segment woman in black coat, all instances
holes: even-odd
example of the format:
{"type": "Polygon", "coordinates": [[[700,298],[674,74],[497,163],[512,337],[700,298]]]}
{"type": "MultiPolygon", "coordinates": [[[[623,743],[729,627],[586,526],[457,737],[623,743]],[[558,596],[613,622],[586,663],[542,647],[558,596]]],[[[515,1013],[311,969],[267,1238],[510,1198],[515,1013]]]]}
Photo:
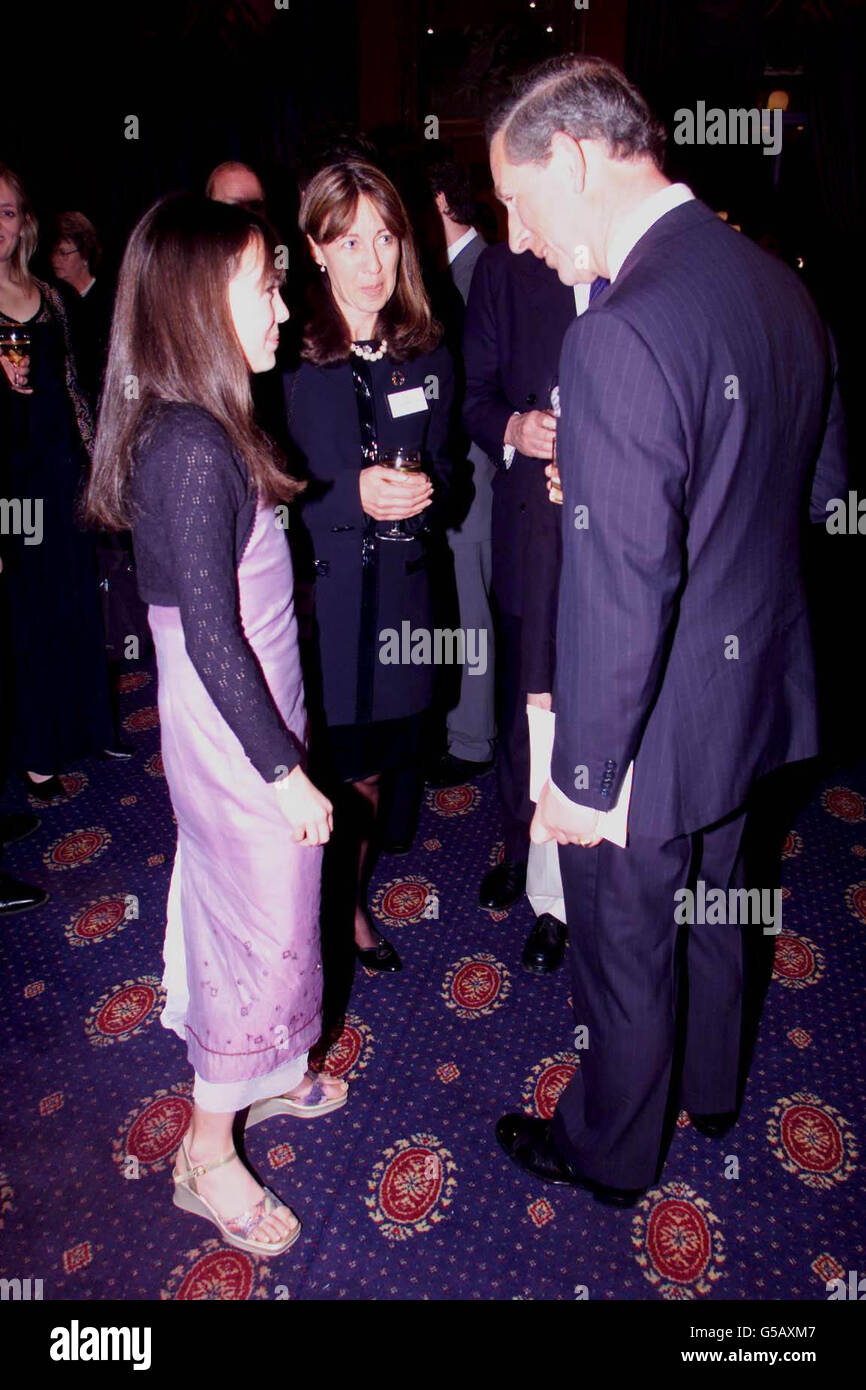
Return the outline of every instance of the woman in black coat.
{"type": "Polygon", "coordinates": [[[372,926],[364,901],[366,854],[374,831],[382,774],[406,769],[420,762],[421,717],[433,701],[433,649],[423,650],[425,632],[430,643],[434,628],[432,568],[436,560],[450,469],[449,446],[454,389],[452,363],[431,314],[405,209],[391,182],[373,165],[350,159],[324,168],[306,185],[299,220],[316,265],[311,307],[298,368],[285,378],[289,431],[303,459],[305,541],[315,579],[314,672],[308,672],[309,690],[317,683],[323,728],[313,734],[314,757],[346,791],[342,821],[353,826],[351,885],[355,884],[354,933],[359,958],[371,969],[399,970],[398,954],[372,926]],[[419,453],[422,471],[412,474],[381,465],[398,448],[419,453]],[[383,538],[387,530],[399,532],[399,540],[383,538]]]}

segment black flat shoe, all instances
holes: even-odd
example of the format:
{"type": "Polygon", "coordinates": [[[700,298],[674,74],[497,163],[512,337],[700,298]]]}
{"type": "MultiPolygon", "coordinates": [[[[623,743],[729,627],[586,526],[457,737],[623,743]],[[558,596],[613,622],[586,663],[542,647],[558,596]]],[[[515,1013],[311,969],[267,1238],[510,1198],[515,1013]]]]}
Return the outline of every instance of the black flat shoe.
{"type": "Polygon", "coordinates": [[[103,749],[100,756],[104,759],[113,760],[128,760],[133,757],[135,750],[132,746],[119,740],[113,744],[103,749]]]}
{"type": "Polygon", "coordinates": [[[480,907],[496,911],[508,908],[518,901],[525,891],[526,875],[526,862],[503,861],[488,872],[482,881],[479,896],[480,907]]]}
{"type": "Polygon", "coordinates": [[[584,1177],[562,1158],[554,1144],[550,1122],[521,1113],[510,1113],[501,1117],[496,1125],[497,1140],[509,1159],[523,1171],[548,1182],[580,1188],[589,1191],[598,1203],[618,1208],[632,1207],[644,1193],[645,1189],[623,1189],[609,1186],[584,1177]]]}
{"type": "Polygon", "coordinates": [[[402,962],[395,948],[379,933],[379,939],[376,945],[370,948],[360,948],[356,943],[355,950],[357,958],[365,968],[385,973],[395,973],[402,970],[402,962]]]}
{"type": "Polygon", "coordinates": [[[430,771],[426,779],[427,785],[438,790],[462,785],[489,772],[493,765],[492,760],[482,762],[463,759],[450,754],[444,754],[430,771]]]}
{"type": "Polygon", "coordinates": [[[25,774],[24,781],[29,795],[38,801],[47,802],[67,797],[66,790],[59,776],[53,775],[43,782],[35,782],[25,774]]]}
{"type": "Polygon", "coordinates": [[[538,917],[536,924],[526,941],[521,958],[524,969],[535,975],[545,975],[554,972],[561,964],[564,954],[567,935],[566,925],[551,914],[545,913],[538,917]]]}
{"type": "Polygon", "coordinates": [[[0,815],[0,845],[5,845],[21,840],[35,831],[41,824],[40,818],[30,813],[12,813],[0,815]]]}
{"type": "Polygon", "coordinates": [[[724,1137],[734,1126],[738,1117],[736,1111],[701,1114],[689,1112],[692,1124],[697,1131],[706,1137],[716,1139],[724,1137]]]}
{"type": "Polygon", "coordinates": [[[25,911],[42,904],[47,900],[48,895],[46,891],[35,886],[24,883],[0,872],[0,915],[7,915],[25,911]]]}

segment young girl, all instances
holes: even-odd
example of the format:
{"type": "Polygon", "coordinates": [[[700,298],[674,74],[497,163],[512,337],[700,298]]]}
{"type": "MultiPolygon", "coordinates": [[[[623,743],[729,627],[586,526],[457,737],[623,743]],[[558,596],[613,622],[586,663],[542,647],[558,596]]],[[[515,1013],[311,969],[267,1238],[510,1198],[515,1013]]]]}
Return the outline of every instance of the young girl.
{"type": "Polygon", "coordinates": [[[234,1112],[252,1106],[248,1123],[275,1113],[319,1115],[346,1103],[346,1084],[307,1073],[307,1051],[320,1033],[321,973],[318,918],[322,848],[332,830],[332,806],[303,772],[305,715],[284,507],[300,486],[283,472],[274,447],[254,424],[248,374],[273,368],[280,325],[287,317],[269,228],[242,208],[181,195],[160,201],[143,217],[131,237],[121,269],[89,499],[90,516],[104,526],[132,528],[141,597],[147,602],[158,662],[162,755],[179,832],[168,906],[164,1024],[185,1037],[195,1074],[193,1118],[174,1167],[174,1203],[213,1222],[230,1245],[268,1255],[282,1253],[300,1234],[298,1218],[248,1172],[232,1146],[234,1112]]]}

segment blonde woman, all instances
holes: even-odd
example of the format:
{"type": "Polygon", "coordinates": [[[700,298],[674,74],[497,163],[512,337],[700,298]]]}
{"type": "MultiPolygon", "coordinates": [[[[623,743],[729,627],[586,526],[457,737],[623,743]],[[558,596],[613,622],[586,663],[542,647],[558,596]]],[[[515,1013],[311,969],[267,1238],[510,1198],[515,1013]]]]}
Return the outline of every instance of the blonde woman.
{"type": "Polygon", "coordinates": [[[31,798],[47,802],[66,794],[57,774],[82,757],[110,749],[114,738],[93,536],[83,528],[77,511],[88,471],[92,426],[87,404],[77,382],[64,307],[57,291],[30,274],[29,263],[37,243],[37,221],[18,176],[0,163],[0,334],[24,333],[28,338],[20,356],[0,355],[0,467],[0,495],[20,502],[21,528],[0,536],[0,558],[9,654],[6,699],[10,766],[21,773],[31,798]]]}

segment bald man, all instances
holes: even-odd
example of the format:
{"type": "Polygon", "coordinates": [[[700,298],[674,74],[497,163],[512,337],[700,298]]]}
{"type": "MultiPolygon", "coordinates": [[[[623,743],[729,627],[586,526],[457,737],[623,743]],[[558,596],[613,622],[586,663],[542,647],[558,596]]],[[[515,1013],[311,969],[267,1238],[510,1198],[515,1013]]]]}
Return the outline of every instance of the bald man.
{"type": "Polygon", "coordinates": [[[259,214],[264,213],[265,197],[261,182],[255,172],[248,166],[240,162],[228,161],[217,166],[212,172],[207,182],[205,193],[208,198],[225,203],[240,204],[252,212],[259,214]]]}

